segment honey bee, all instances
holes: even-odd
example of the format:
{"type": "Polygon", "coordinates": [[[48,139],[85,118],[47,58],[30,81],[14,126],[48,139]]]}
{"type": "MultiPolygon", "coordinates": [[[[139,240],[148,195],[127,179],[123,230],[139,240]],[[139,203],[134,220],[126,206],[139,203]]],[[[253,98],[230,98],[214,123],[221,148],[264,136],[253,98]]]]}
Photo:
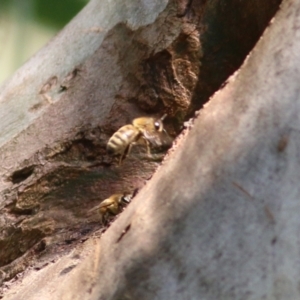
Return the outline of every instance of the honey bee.
{"type": "Polygon", "coordinates": [[[102,201],[99,207],[99,211],[101,219],[102,225],[106,225],[109,218],[109,216],[114,216],[121,212],[122,210],[125,206],[127,204],[131,201],[132,195],[128,193],[125,193],[121,194],[114,194],[112,195],[108,198],[102,201]]]}
{"type": "Polygon", "coordinates": [[[131,124],[125,125],[123,126],[117,131],[112,135],[107,144],[107,153],[116,156],[120,156],[119,163],[120,166],[122,162],[130,152],[133,144],[142,141],[146,145],[147,151],[147,155],[151,157],[150,148],[150,144],[157,147],[163,145],[163,136],[167,134],[163,126],[163,121],[166,116],[165,114],[163,117],[159,119],[151,117],[142,117],[134,119],[131,124]]]}

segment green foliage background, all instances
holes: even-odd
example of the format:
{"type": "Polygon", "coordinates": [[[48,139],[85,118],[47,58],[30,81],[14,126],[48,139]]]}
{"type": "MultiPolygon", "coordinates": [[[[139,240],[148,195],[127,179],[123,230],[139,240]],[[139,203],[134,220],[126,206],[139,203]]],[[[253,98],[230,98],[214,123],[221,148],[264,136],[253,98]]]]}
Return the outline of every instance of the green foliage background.
{"type": "Polygon", "coordinates": [[[0,84],[8,77],[46,43],[48,39],[55,35],[61,29],[87,4],[88,0],[4,0],[0,0],[0,84]],[[41,32],[45,32],[44,36],[41,32]]]}
{"type": "Polygon", "coordinates": [[[1,11],[9,9],[12,6],[17,6],[19,10],[24,10],[24,13],[26,13],[26,9],[30,8],[33,12],[32,16],[38,21],[48,25],[48,26],[52,26],[58,29],[62,28],[66,24],[85,6],[88,0],[49,0],[51,1],[43,0],[0,0],[0,9],[1,11]]]}

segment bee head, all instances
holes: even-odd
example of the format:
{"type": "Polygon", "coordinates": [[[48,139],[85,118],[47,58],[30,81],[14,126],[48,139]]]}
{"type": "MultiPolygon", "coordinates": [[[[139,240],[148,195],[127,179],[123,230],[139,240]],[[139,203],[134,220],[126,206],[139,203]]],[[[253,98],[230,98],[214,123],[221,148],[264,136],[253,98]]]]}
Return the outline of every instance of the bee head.
{"type": "Polygon", "coordinates": [[[161,123],[160,121],[155,121],[154,126],[157,132],[158,131],[162,131],[160,129],[162,124],[161,123]]]}
{"type": "Polygon", "coordinates": [[[130,203],[132,196],[132,194],[126,193],[124,193],[120,200],[122,200],[120,201],[127,204],[130,203]]]}
{"type": "Polygon", "coordinates": [[[154,126],[156,131],[161,132],[164,130],[163,125],[163,120],[166,118],[167,114],[164,114],[162,117],[154,122],[154,126]]]}

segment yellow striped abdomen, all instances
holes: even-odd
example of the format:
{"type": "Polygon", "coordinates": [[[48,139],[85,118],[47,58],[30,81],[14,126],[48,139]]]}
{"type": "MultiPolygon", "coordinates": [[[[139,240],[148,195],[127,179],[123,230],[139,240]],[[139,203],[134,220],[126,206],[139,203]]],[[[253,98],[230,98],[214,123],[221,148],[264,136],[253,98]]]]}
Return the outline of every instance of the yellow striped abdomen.
{"type": "Polygon", "coordinates": [[[109,140],[107,144],[107,153],[111,155],[119,155],[123,156],[127,151],[129,146],[134,142],[138,140],[140,136],[140,131],[132,125],[125,125],[115,132],[109,140]]]}

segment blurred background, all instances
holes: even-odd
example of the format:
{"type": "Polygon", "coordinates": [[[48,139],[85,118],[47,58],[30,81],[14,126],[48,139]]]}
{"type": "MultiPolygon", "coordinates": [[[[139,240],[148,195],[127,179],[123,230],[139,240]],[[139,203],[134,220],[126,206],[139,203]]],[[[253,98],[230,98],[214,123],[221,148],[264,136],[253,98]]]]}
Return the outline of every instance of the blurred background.
{"type": "Polygon", "coordinates": [[[86,5],[89,0],[49,0],[0,0],[0,85],[7,79],[36,52],[43,46],[58,32],[86,5]]]}

